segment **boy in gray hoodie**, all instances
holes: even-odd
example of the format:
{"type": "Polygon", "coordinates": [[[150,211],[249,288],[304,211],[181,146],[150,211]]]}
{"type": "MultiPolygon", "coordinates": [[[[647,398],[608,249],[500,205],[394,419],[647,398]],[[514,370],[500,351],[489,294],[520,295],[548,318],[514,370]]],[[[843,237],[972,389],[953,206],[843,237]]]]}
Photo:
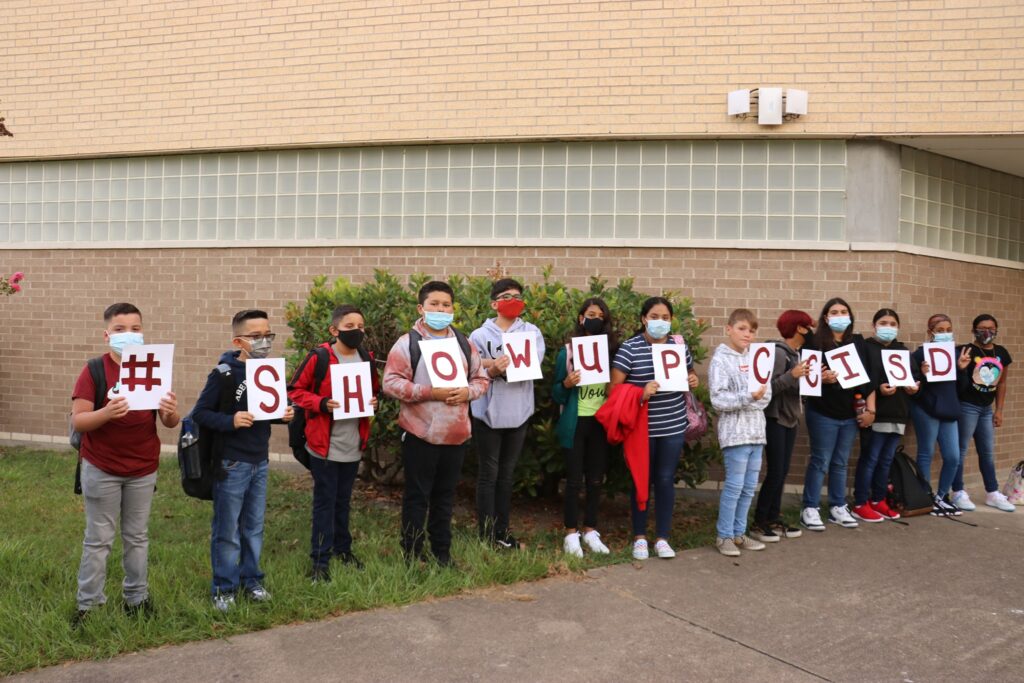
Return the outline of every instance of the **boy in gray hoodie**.
{"type": "Polygon", "coordinates": [[[717,348],[709,366],[708,377],[712,405],[718,412],[717,428],[726,474],[720,499],[716,546],[724,556],[738,556],[741,549],[762,550],[766,545],[745,535],[748,513],[757,483],[765,441],[765,419],[763,411],[771,399],[771,387],[766,383],[752,393],[747,385],[751,362],[749,348],[756,336],[758,322],[752,311],[738,308],[731,313],[726,328],[726,341],[717,348]]]}
{"type": "Polygon", "coordinates": [[[487,392],[471,403],[474,441],[479,462],[476,500],[480,536],[501,549],[519,549],[519,544],[509,530],[511,498],[515,467],[525,442],[529,420],[534,411],[534,381],[509,382],[504,377],[511,360],[503,349],[502,335],[506,333],[533,333],[535,341],[535,362],[542,361],[545,351],[543,336],[538,327],[519,318],[525,307],[522,284],[508,278],[495,281],[491,290],[491,306],[498,317],[489,319],[469,337],[478,350],[484,369],[491,381],[487,392]]]}

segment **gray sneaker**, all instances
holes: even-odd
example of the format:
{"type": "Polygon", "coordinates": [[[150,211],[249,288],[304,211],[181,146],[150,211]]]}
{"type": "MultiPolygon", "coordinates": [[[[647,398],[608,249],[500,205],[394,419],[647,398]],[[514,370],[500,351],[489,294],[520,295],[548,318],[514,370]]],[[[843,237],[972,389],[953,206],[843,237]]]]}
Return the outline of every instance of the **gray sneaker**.
{"type": "Polygon", "coordinates": [[[742,549],[754,551],[764,550],[766,546],[763,542],[756,540],[745,535],[733,539],[735,547],[742,549]]]}
{"type": "Polygon", "coordinates": [[[226,613],[235,606],[235,596],[231,594],[218,594],[213,597],[213,605],[214,609],[222,613],[226,613]]]}
{"type": "Polygon", "coordinates": [[[270,601],[271,597],[270,593],[261,585],[258,584],[246,589],[245,593],[247,598],[252,601],[261,603],[270,601]]]}
{"type": "Polygon", "coordinates": [[[731,557],[737,557],[741,555],[740,551],[736,546],[733,539],[729,538],[718,538],[716,541],[716,547],[721,554],[731,557]]]}

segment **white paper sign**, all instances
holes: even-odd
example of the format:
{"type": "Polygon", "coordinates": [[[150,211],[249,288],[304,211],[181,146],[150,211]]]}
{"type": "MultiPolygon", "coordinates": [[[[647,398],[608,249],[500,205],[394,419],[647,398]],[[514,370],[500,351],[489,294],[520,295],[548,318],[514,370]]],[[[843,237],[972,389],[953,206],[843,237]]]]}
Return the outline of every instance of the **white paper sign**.
{"type": "Polygon", "coordinates": [[[688,371],[686,364],[686,344],[652,344],[652,351],[655,381],[659,384],[658,393],[667,392],[689,392],[688,371]]]}
{"type": "Polygon", "coordinates": [[[916,382],[913,377],[911,371],[911,363],[910,352],[906,350],[881,350],[881,356],[882,362],[887,378],[887,383],[893,387],[908,387],[915,386],[916,382]]]}
{"type": "Polygon", "coordinates": [[[855,345],[850,343],[825,353],[825,357],[831,370],[836,373],[838,382],[843,389],[849,389],[869,382],[869,376],[861,361],[855,345]]]}
{"type": "Polygon", "coordinates": [[[535,333],[529,332],[517,332],[502,334],[503,353],[510,358],[510,363],[505,372],[507,382],[517,382],[538,379],[542,378],[541,360],[537,354],[539,350],[535,333]]]}
{"type": "Polygon", "coordinates": [[[173,352],[174,344],[158,344],[156,345],[126,346],[123,351],[120,368],[118,394],[127,397],[129,410],[158,410],[160,400],[172,391],[173,352]]]}
{"type": "Polygon", "coordinates": [[[774,343],[755,343],[750,345],[749,351],[750,365],[748,373],[748,388],[751,393],[759,391],[761,387],[769,383],[773,373],[776,347],[774,343]]]}
{"type": "Polygon", "coordinates": [[[955,381],[957,369],[955,346],[954,342],[929,342],[924,344],[924,362],[928,364],[930,370],[925,374],[927,381],[934,382],[955,381]]]}
{"type": "Polygon", "coordinates": [[[580,382],[578,386],[584,386],[596,384],[605,384],[610,382],[610,363],[607,334],[578,337],[573,337],[572,345],[573,369],[580,372],[580,382]]]}
{"type": "Polygon", "coordinates": [[[807,350],[805,349],[801,351],[801,363],[808,363],[808,373],[799,378],[799,392],[801,396],[821,397],[822,393],[822,352],[815,350],[807,350]]]}
{"type": "Polygon", "coordinates": [[[419,342],[423,360],[431,382],[431,386],[435,388],[456,388],[469,387],[461,349],[455,336],[442,339],[430,340],[423,340],[419,342]]]}
{"type": "Polygon", "coordinates": [[[371,403],[373,397],[372,392],[372,386],[371,367],[369,362],[336,363],[330,366],[332,394],[332,399],[339,402],[340,406],[333,411],[333,419],[338,420],[372,416],[374,412],[371,403]]]}
{"type": "Polygon", "coordinates": [[[287,393],[285,377],[285,361],[282,357],[271,359],[246,359],[246,378],[247,411],[252,413],[255,421],[279,419],[283,417],[287,408],[287,393]]]}

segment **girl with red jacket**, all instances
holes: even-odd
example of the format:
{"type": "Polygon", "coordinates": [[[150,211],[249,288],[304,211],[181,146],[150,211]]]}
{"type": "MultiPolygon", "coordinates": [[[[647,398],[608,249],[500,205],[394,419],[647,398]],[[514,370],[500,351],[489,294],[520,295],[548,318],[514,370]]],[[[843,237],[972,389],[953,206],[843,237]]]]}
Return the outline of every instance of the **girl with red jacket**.
{"type": "MultiPolygon", "coordinates": [[[[310,576],[313,581],[330,581],[329,563],[332,556],[357,569],[364,566],[352,551],[352,538],[349,528],[350,501],[354,483],[363,453],[367,447],[370,428],[370,417],[333,420],[333,411],[341,405],[333,399],[329,371],[317,388],[315,378],[318,355],[314,350],[297,370],[288,394],[294,405],[306,411],[306,447],[310,457],[310,471],[314,482],[311,551],[312,568],[310,576]]],[[[379,384],[372,354],[361,350],[365,334],[365,322],[361,311],[353,305],[341,305],[334,310],[329,331],[335,342],[322,344],[319,348],[325,349],[329,365],[369,361],[373,396],[370,404],[376,409],[379,384]]]]}

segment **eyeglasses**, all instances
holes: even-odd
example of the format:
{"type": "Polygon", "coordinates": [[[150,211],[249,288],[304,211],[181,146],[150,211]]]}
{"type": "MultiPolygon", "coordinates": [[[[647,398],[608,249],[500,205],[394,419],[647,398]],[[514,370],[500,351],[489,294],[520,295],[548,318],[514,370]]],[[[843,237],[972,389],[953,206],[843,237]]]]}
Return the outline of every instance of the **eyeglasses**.
{"type": "Polygon", "coordinates": [[[520,294],[510,294],[506,293],[498,296],[494,299],[497,301],[509,301],[514,300],[519,301],[523,301],[524,297],[520,294]]]}
{"type": "Polygon", "coordinates": [[[237,335],[236,339],[237,338],[242,338],[247,339],[254,342],[259,341],[265,340],[271,342],[275,341],[276,335],[272,333],[267,335],[237,335]]]}

